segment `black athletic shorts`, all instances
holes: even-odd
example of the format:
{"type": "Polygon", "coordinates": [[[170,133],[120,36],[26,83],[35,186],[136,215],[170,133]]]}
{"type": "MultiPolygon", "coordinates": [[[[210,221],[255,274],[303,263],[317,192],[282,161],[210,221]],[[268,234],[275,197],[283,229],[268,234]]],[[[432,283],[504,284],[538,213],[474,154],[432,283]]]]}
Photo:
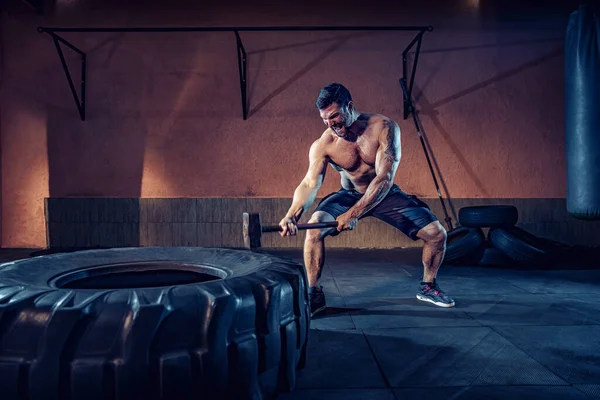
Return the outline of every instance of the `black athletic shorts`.
{"type": "MultiPolygon", "coordinates": [[[[436,216],[432,213],[428,205],[413,195],[409,195],[402,191],[398,186],[394,184],[384,199],[360,219],[370,216],[377,218],[395,227],[405,234],[413,240],[418,240],[417,234],[419,230],[432,222],[437,220],[436,216]]],[[[331,193],[322,199],[315,211],[322,211],[327,213],[336,218],[347,211],[364,195],[354,190],[341,189],[337,192],[331,193]]],[[[335,231],[331,236],[335,236],[341,232],[335,231]]]]}

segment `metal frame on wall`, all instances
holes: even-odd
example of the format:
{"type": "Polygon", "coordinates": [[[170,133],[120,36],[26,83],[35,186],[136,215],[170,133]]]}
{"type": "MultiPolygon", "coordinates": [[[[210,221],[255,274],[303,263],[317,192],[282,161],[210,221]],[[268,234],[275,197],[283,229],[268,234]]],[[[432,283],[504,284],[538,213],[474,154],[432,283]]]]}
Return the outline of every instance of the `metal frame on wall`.
{"type": "Polygon", "coordinates": [[[423,36],[426,32],[434,30],[432,26],[299,26],[295,27],[267,26],[265,27],[139,27],[135,28],[123,27],[68,28],[46,27],[38,27],[38,32],[46,33],[52,37],[81,119],[85,122],[86,110],[86,53],[62,37],[57,33],[74,32],[82,33],[101,32],[133,32],[137,33],[176,32],[234,32],[236,41],[242,109],[242,116],[245,121],[248,117],[247,92],[247,55],[239,32],[294,31],[413,31],[418,33],[404,50],[402,54],[402,76],[399,80],[403,93],[403,116],[406,120],[411,114],[421,142],[443,209],[448,229],[452,229],[452,222],[448,215],[424,140],[420,126],[420,122],[412,100],[412,92],[423,36]],[[78,53],[81,58],[81,80],[80,85],[81,99],[78,95],[61,47],[61,43],[78,53]],[[409,80],[408,73],[407,57],[408,53],[416,45],[415,56],[409,80]]]}

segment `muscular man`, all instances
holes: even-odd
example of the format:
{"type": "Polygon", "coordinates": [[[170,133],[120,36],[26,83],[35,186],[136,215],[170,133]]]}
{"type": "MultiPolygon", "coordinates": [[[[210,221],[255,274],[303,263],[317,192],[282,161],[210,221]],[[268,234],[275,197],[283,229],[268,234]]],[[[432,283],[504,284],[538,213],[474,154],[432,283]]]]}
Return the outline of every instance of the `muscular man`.
{"type": "Polygon", "coordinates": [[[330,235],[334,236],[345,230],[353,230],[361,218],[371,216],[391,224],[413,240],[423,239],[422,262],[425,270],[416,295],[417,299],[443,307],[452,307],[456,303],[439,288],[436,278],[438,269],[444,257],[446,242],[446,231],[425,203],[413,196],[405,193],[394,183],[394,177],[401,157],[400,130],[396,123],[382,115],[362,113],[355,108],[350,92],[342,84],[332,83],[321,89],[316,102],[316,106],[327,128],[320,137],[311,145],[309,153],[309,168],[304,178],[295,190],[292,203],[286,215],[280,222],[282,236],[297,234],[296,225],[303,213],[312,206],[324,178],[328,163],[341,174],[341,190],[328,195],[321,201],[309,222],[337,221],[337,228],[314,229],[307,230],[304,248],[304,261],[308,277],[311,316],[325,309],[326,303],[322,286],[318,285],[324,263],[324,239],[330,235]]]}

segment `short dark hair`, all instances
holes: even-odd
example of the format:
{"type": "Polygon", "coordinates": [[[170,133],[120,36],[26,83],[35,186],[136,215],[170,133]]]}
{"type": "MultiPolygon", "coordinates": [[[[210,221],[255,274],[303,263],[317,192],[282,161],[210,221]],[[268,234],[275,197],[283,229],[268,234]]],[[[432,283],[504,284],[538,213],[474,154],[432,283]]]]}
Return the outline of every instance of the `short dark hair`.
{"type": "Polygon", "coordinates": [[[347,102],[352,101],[351,95],[348,89],[342,85],[338,83],[331,83],[322,88],[320,91],[316,101],[316,105],[317,109],[321,110],[326,108],[330,106],[331,104],[336,103],[341,106],[345,105],[347,102]]]}

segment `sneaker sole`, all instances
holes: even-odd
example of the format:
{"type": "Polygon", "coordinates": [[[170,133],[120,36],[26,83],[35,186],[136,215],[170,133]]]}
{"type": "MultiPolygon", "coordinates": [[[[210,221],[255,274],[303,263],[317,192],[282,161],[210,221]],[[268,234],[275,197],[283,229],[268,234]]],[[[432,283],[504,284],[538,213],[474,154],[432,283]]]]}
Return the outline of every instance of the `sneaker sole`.
{"type": "Polygon", "coordinates": [[[313,311],[311,311],[311,317],[315,316],[317,314],[322,311],[326,309],[326,305],[324,305],[320,307],[313,311]]]}
{"type": "Polygon", "coordinates": [[[447,303],[437,302],[428,297],[418,294],[417,293],[416,298],[421,301],[429,302],[440,307],[450,308],[455,306],[455,302],[449,303],[447,303]]]}

